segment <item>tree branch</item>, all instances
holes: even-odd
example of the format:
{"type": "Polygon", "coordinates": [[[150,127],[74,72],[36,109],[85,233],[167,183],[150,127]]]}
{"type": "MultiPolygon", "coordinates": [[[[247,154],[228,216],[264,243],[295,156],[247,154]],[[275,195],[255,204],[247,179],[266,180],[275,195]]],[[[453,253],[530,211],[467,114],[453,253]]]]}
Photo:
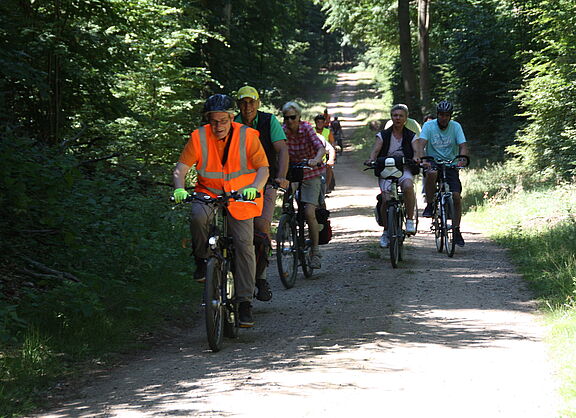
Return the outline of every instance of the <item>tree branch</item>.
{"type": "Polygon", "coordinates": [[[65,279],[75,282],[80,282],[80,280],[75,276],[69,273],[56,270],[46,266],[43,264],[31,259],[27,257],[21,257],[31,265],[45,274],[36,273],[26,269],[22,269],[22,271],[34,277],[41,278],[57,278],[62,280],[65,279]]]}

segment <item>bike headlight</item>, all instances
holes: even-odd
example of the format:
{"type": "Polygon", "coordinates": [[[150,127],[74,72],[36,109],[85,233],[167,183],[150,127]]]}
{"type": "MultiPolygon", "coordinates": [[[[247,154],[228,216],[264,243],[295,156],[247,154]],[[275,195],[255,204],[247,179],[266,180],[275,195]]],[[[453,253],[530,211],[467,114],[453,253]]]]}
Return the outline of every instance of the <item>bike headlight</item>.
{"type": "Polygon", "coordinates": [[[211,246],[215,246],[217,242],[217,237],[210,237],[208,241],[209,245],[211,246]]]}

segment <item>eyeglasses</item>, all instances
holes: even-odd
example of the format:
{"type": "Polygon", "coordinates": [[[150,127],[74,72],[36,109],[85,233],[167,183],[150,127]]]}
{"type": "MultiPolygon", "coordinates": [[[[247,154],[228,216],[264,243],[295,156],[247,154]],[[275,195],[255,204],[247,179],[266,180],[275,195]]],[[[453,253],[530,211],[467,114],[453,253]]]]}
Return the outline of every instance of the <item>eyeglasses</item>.
{"type": "Polygon", "coordinates": [[[284,115],[284,120],[296,120],[297,116],[298,115],[284,115]]]}

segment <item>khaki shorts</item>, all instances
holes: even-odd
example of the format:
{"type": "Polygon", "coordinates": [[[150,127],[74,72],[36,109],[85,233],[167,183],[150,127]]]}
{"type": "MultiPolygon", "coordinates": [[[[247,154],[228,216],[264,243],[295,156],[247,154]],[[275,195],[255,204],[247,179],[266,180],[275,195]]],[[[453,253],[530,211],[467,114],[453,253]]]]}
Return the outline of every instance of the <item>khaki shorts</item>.
{"type": "Polygon", "coordinates": [[[307,203],[319,206],[322,189],[322,177],[323,176],[319,175],[302,181],[301,194],[301,201],[307,203]]]}
{"type": "Polygon", "coordinates": [[[263,207],[262,214],[258,217],[254,218],[256,219],[260,218],[265,220],[269,223],[271,223],[273,218],[276,202],[277,190],[270,185],[268,183],[265,187],[264,192],[263,207]]]}
{"type": "MultiPolygon", "coordinates": [[[[404,170],[402,175],[399,179],[398,182],[402,190],[407,186],[413,185],[414,177],[410,171],[404,170]]],[[[382,193],[386,194],[386,198],[388,201],[391,190],[392,184],[392,180],[383,179],[379,179],[379,185],[382,193]]]]}

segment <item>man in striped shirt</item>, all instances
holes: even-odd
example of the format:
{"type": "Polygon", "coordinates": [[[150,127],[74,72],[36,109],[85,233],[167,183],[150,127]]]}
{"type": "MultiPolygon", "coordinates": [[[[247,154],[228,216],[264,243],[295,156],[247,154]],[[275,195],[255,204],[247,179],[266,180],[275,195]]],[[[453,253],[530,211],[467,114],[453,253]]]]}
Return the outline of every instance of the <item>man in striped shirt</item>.
{"type": "Polygon", "coordinates": [[[284,120],[283,128],[286,133],[290,159],[291,163],[307,162],[311,169],[304,170],[300,199],[305,205],[305,214],[312,243],[311,260],[311,267],[317,269],[321,267],[321,256],[318,245],[319,239],[319,227],[315,216],[316,209],[320,203],[321,193],[321,180],[325,169],[321,162],[326,151],[321,141],[318,137],[313,127],[307,122],[301,121],[301,108],[296,102],[287,102],[282,108],[284,120]]]}

